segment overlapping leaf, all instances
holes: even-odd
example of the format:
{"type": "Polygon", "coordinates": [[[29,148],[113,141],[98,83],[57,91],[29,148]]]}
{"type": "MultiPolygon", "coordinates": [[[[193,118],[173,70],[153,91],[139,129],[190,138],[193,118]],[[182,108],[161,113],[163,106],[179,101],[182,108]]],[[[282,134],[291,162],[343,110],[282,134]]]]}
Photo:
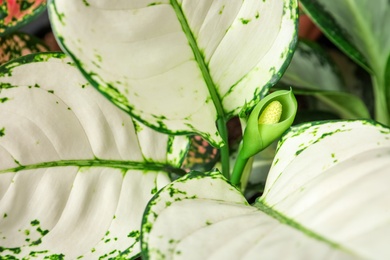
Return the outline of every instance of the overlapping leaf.
{"type": "Polygon", "coordinates": [[[250,0],[240,1],[208,1],[176,0],[155,2],[150,0],[136,1],[71,1],[53,1],[48,7],[53,28],[62,46],[71,56],[90,82],[120,107],[154,128],[171,133],[182,133],[197,132],[216,146],[224,145],[214,122],[219,118],[228,118],[239,113],[243,106],[248,112],[281,76],[292,54],[296,40],[297,0],[259,1],[250,0]]]}
{"type": "Polygon", "coordinates": [[[390,146],[390,129],[369,121],[341,121],[324,123],[308,124],[295,127],[283,137],[268,177],[264,195],[258,199],[254,206],[249,206],[243,196],[218,173],[201,174],[195,172],[163,188],[151,201],[145,213],[141,237],[144,256],[149,259],[249,259],[382,259],[390,256],[388,244],[390,231],[390,220],[388,184],[390,180],[389,166],[390,146]]]}
{"type": "Polygon", "coordinates": [[[0,0],[0,38],[21,26],[29,22],[46,9],[46,0],[0,0]]]}
{"type": "Polygon", "coordinates": [[[382,78],[389,63],[390,53],[390,43],[388,35],[390,28],[390,5],[389,1],[385,0],[372,1],[366,0],[355,1],[351,0],[344,1],[330,0],[301,0],[304,9],[320,27],[329,38],[335,42],[342,50],[363,67],[382,78]]]}
{"type": "Polygon", "coordinates": [[[348,119],[365,119],[370,118],[368,110],[363,101],[354,95],[347,92],[345,84],[339,72],[339,69],[330,58],[328,54],[319,46],[314,43],[305,41],[300,41],[290,65],[283,76],[280,82],[291,86],[295,86],[294,91],[295,94],[310,95],[314,96],[328,106],[328,109],[337,113],[341,118],[348,119]]]}
{"type": "Polygon", "coordinates": [[[139,253],[139,229],[144,208],[151,196],[170,181],[168,173],[179,167],[187,146],[186,138],[177,137],[173,138],[156,132],[134,121],[95,90],[82,76],[69,59],[60,54],[42,54],[26,56],[0,67],[0,236],[0,258],[15,259],[30,258],[75,259],[82,256],[88,259],[109,258],[121,255],[125,258],[131,258],[139,253]]]}

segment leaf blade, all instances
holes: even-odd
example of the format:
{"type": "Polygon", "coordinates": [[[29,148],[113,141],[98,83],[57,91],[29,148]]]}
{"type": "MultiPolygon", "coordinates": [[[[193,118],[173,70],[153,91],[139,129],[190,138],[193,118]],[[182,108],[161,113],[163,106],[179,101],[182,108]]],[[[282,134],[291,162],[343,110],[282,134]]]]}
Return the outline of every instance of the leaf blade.
{"type": "Polygon", "coordinates": [[[180,164],[187,148],[187,138],[176,137],[172,138],[149,129],[137,127],[128,115],[114,106],[99,93],[87,82],[64,54],[54,53],[47,53],[22,57],[0,67],[0,97],[5,101],[1,103],[0,121],[2,132],[0,140],[0,174],[1,196],[0,213],[4,217],[0,224],[0,230],[4,236],[1,255],[12,255],[18,258],[34,254],[40,257],[58,255],[74,258],[85,255],[95,258],[106,255],[117,256],[124,252],[129,258],[138,254],[139,226],[144,208],[152,194],[170,181],[168,173],[180,164]],[[151,144],[150,140],[154,140],[155,145],[151,144]]]}
{"type": "Polygon", "coordinates": [[[245,1],[242,9],[238,3],[228,5],[223,2],[205,3],[197,3],[169,1],[151,5],[149,1],[140,1],[136,3],[113,7],[107,2],[100,3],[95,6],[59,1],[53,1],[49,8],[53,27],[63,47],[73,58],[90,82],[123,109],[150,126],[160,131],[181,134],[197,132],[216,146],[223,146],[215,125],[217,117],[230,117],[240,112],[246,101],[248,110],[256,103],[272,84],[280,77],[291,57],[296,38],[296,1],[279,1],[273,5],[267,2],[245,1]],[[258,24],[267,23],[267,18],[272,9],[276,14],[270,21],[278,30],[268,32],[269,36],[266,41],[256,33],[265,29],[258,24]],[[263,49],[253,42],[248,50],[241,45],[251,41],[236,41],[244,36],[265,43],[263,49]],[[68,17],[78,18],[83,29],[89,36],[79,34],[68,17]],[[242,55],[235,54],[230,58],[226,53],[229,46],[235,51],[246,50],[242,55]],[[99,36],[103,32],[108,38],[118,38],[117,42],[103,41],[99,36]],[[86,21],[90,15],[101,18],[93,25],[86,21]],[[131,33],[125,34],[119,33],[118,23],[125,30],[132,28],[131,33]],[[231,96],[233,86],[240,94],[238,99],[231,96]],[[91,46],[91,51],[80,52],[80,46],[91,46]],[[245,23],[244,15],[253,17],[251,24],[245,23]],[[227,64],[235,58],[237,62],[236,68],[227,64]],[[264,11],[264,18],[255,12],[267,9],[269,13],[264,11]],[[271,48],[272,42],[280,40],[280,44],[275,44],[275,49],[271,48]],[[125,6],[126,11],[109,11],[119,9],[125,6]],[[231,14],[240,13],[244,17],[235,17],[231,14]],[[257,52],[250,52],[250,48],[255,48],[257,52]],[[111,18],[108,23],[103,17],[111,18]],[[284,29],[279,33],[279,25],[284,29]],[[213,33],[212,28],[217,29],[217,33],[213,33]],[[244,63],[245,58],[251,62],[244,63]],[[183,108],[179,112],[176,107],[183,108]],[[225,33],[229,38],[225,39],[225,33]]]}
{"type": "Polygon", "coordinates": [[[195,173],[170,184],[153,197],[145,214],[141,238],[147,256],[173,256],[180,258],[203,256],[225,259],[269,257],[282,257],[287,254],[295,259],[326,257],[349,259],[382,257],[390,254],[387,245],[381,241],[387,241],[389,213],[385,213],[390,196],[387,191],[389,149],[390,145],[390,129],[371,121],[358,120],[305,124],[295,127],[285,135],[280,144],[266,184],[264,195],[256,202],[255,207],[249,206],[242,195],[221,176],[215,173],[203,174],[195,173]]]}

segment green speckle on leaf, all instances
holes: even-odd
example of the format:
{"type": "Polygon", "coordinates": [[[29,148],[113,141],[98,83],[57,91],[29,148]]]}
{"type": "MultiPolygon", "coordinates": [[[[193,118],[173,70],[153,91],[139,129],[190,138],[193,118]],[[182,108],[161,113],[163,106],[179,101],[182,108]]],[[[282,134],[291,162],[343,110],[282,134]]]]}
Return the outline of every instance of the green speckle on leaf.
{"type": "Polygon", "coordinates": [[[3,218],[7,218],[8,215],[5,213],[4,212],[3,218]]]}
{"type": "Polygon", "coordinates": [[[48,93],[54,94],[54,90],[48,90],[48,93]]]}
{"type": "Polygon", "coordinates": [[[45,259],[54,260],[63,260],[65,256],[62,254],[54,254],[56,255],[45,256],[44,260],[45,259]]]}
{"type": "Polygon", "coordinates": [[[163,4],[160,2],[153,2],[151,3],[150,3],[146,6],[153,6],[163,4]]]}
{"type": "Polygon", "coordinates": [[[4,136],[5,134],[5,128],[4,127],[0,129],[0,137],[4,136]]]}
{"type": "Polygon", "coordinates": [[[223,5],[220,10],[219,13],[220,16],[222,14],[225,7],[225,5],[223,5]]]}
{"type": "Polygon", "coordinates": [[[128,237],[136,238],[139,237],[140,234],[138,230],[134,230],[130,232],[127,236],[128,237]]]}
{"type": "Polygon", "coordinates": [[[39,226],[37,229],[37,233],[38,232],[43,236],[44,236],[49,233],[49,230],[42,230],[39,226]]]}
{"type": "Polygon", "coordinates": [[[86,1],[88,0],[83,0],[83,2],[85,5],[86,6],[90,6],[90,4],[86,1]]]}
{"type": "Polygon", "coordinates": [[[240,18],[240,21],[243,22],[241,23],[245,25],[249,23],[251,20],[249,19],[240,18]]]}
{"type": "MultiPolygon", "coordinates": [[[[19,247],[11,248],[0,247],[0,252],[10,251],[11,252],[14,254],[19,254],[21,253],[21,249],[19,247]]],[[[0,258],[1,259],[8,259],[6,258],[0,258]]],[[[18,258],[13,258],[16,259],[18,258]]]]}
{"type": "Polygon", "coordinates": [[[45,254],[49,251],[45,250],[41,250],[43,251],[31,251],[29,254],[29,256],[33,256],[31,257],[36,258],[41,254],[45,254]]]}
{"type": "Polygon", "coordinates": [[[41,239],[37,239],[39,240],[33,241],[33,242],[28,245],[30,246],[36,246],[42,243],[41,239]]]}
{"type": "Polygon", "coordinates": [[[0,98],[0,103],[4,103],[10,99],[6,97],[3,98],[0,98]]]}
{"type": "Polygon", "coordinates": [[[32,221],[29,223],[33,226],[36,226],[40,224],[40,221],[36,219],[32,221]]]}

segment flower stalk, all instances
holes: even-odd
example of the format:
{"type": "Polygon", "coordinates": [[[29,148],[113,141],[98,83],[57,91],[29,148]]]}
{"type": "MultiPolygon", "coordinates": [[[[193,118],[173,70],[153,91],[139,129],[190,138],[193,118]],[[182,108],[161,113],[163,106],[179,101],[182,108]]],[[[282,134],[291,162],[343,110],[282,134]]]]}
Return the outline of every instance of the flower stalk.
{"type": "Polygon", "coordinates": [[[276,91],[264,98],[253,110],[250,115],[244,132],[242,145],[241,146],[232,172],[231,183],[236,186],[240,185],[242,174],[245,167],[249,159],[250,158],[267,147],[284,133],[292,124],[297,110],[297,102],[291,90],[289,91],[282,90],[280,91],[276,91]]]}

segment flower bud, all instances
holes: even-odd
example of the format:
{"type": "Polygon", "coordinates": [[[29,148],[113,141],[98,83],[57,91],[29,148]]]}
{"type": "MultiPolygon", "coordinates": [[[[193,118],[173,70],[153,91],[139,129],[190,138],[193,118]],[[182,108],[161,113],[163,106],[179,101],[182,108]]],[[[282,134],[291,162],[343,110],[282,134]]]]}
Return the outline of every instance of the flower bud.
{"type": "Polygon", "coordinates": [[[258,103],[249,116],[246,128],[243,137],[242,156],[245,158],[249,158],[264,149],[281,136],[292,124],[297,110],[297,103],[292,91],[279,90],[281,91],[276,91],[267,96],[258,103]]]}

